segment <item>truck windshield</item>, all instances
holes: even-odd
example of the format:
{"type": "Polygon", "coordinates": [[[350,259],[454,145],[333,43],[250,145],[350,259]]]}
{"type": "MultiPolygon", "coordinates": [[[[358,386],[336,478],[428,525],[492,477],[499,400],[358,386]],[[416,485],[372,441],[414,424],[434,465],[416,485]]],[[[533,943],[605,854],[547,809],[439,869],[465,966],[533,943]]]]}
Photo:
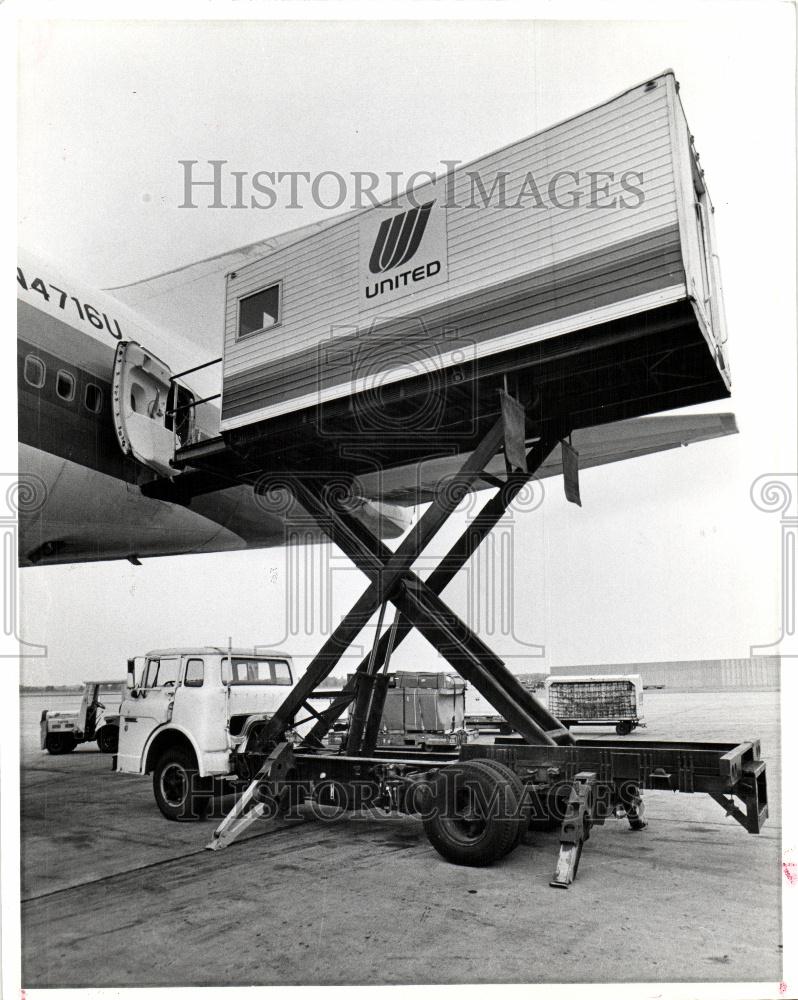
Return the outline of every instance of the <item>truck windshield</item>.
{"type": "Polygon", "coordinates": [[[233,656],[224,660],[222,670],[222,679],[224,684],[290,685],[292,684],[290,669],[287,661],[274,659],[265,659],[233,656]]]}

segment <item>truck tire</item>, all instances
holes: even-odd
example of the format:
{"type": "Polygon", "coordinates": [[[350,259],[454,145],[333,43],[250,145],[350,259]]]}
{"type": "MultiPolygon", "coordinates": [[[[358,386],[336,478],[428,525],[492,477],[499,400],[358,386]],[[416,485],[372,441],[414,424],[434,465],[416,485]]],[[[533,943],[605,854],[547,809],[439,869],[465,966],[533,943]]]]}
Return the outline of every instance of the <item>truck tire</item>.
{"type": "Polygon", "coordinates": [[[423,822],[426,835],[437,852],[452,863],[476,867],[487,866],[507,855],[517,843],[520,805],[514,786],[485,760],[470,760],[454,763],[442,768],[432,786],[432,809],[423,822]]]}
{"type": "Polygon", "coordinates": [[[616,730],[617,735],[624,736],[630,734],[634,727],[633,722],[626,720],[617,723],[616,730]]]}
{"type": "Polygon", "coordinates": [[[106,724],[97,732],[96,737],[97,744],[100,752],[108,754],[117,754],[119,737],[119,727],[115,725],[106,724]]]}
{"type": "Polygon", "coordinates": [[[45,748],[51,755],[62,755],[72,752],[76,748],[77,743],[73,735],[67,732],[48,733],[45,742],[45,748]]]}
{"type": "Polygon", "coordinates": [[[166,819],[173,821],[195,821],[205,818],[212,800],[212,779],[200,778],[195,757],[191,752],[181,747],[174,747],[165,751],[156,763],[153,773],[153,788],[155,799],[159,809],[166,819]]]}
{"type": "Polygon", "coordinates": [[[483,762],[488,766],[501,778],[508,782],[513,789],[520,807],[518,811],[517,822],[517,833],[506,853],[510,853],[519,843],[529,824],[529,811],[526,801],[526,792],[524,784],[514,770],[508,765],[497,760],[485,758],[483,762]]]}

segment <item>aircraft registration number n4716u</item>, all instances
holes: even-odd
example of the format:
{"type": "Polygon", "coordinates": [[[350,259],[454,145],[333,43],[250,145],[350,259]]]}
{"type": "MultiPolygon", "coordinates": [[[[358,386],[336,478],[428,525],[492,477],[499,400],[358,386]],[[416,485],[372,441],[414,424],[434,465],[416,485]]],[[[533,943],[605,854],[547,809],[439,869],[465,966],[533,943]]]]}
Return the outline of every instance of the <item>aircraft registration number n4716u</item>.
{"type": "Polygon", "coordinates": [[[51,296],[61,310],[67,310],[67,302],[71,303],[68,311],[72,312],[72,306],[80,321],[87,322],[99,330],[106,330],[115,340],[121,340],[123,335],[119,322],[116,318],[109,318],[106,312],[101,312],[94,306],[87,302],[83,302],[68,291],[42,279],[38,276],[29,281],[22,268],[17,266],[17,280],[20,286],[25,290],[39,293],[46,302],[50,302],[51,296]]]}

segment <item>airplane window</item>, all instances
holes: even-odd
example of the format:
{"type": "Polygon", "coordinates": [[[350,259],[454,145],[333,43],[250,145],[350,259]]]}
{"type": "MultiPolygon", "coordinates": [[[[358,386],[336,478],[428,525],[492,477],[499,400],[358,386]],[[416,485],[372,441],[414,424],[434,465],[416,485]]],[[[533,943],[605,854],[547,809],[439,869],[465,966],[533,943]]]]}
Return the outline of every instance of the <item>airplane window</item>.
{"type": "Polygon", "coordinates": [[[41,388],[44,386],[46,370],[44,363],[39,358],[29,354],[25,359],[24,368],[24,377],[26,382],[34,388],[41,388]]]}
{"type": "Polygon", "coordinates": [[[278,283],[240,300],[239,305],[239,318],[238,337],[240,338],[278,325],[280,321],[280,284],[278,283]]]}
{"type": "Polygon", "coordinates": [[[56,386],[56,391],[58,396],[66,401],[70,401],[74,398],[75,390],[75,379],[71,374],[62,370],[57,373],[56,386]]]}
{"type": "Polygon", "coordinates": [[[93,413],[100,413],[102,406],[102,391],[100,387],[92,383],[88,383],[85,388],[84,401],[86,408],[93,413]]]}

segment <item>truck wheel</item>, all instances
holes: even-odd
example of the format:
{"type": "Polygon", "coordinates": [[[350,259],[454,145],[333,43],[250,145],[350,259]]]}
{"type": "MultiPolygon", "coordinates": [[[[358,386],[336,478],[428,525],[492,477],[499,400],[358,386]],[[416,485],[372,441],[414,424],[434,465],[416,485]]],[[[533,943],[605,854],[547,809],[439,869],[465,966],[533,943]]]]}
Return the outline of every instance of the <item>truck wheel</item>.
{"type": "Polygon", "coordinates": [[[521,839],[529,824],[529,811],[525,786],[515,771],[509,766],[500,761],[485,758],[483,763],[488,766],[502,779],[508,782],[515,794],[519,806],[517,818],[517,833],[508,850],[508,854],[520,843],[521,839]]]}
{"type": "Polygon", "coordinates": [[[96,739],[99,749],[102,753],[113,754],[118,753],[119,727],[115,725],[105,725],[97,732],[96,739]]]}
{"type": "Polygon", "coordinates": [[[180,747],[175,747],[166,751],[157,761],[153,774],[153,787],[155,799],[160,811],[170,821],[196,821],[205,817],[211,802],[212,794],[212,779],[200,778],[196,761],[192,753],[180,747]]]}
{"type": "Polygon", "coordinates": [[[45,744],[45,748],[51,755],[61,755],[72,752],[76,748],[77,743],[71,733],[63,732],[61,733],[49,733],[46,738],[45,744]]]}
{"type": "Polygon", "coordinates": [[[616,726],[616,731],[617,735],[622,736],[627,735],[631,733],[634,727],[631,721],[625,720],[620,722],[616,726]]]}
{"type": "Polygon", "coordinates": [[[517,842],[520,804],[512,784],[483,760],[469,760],[448,765],[441,770],[432,786],[432,807],[424,822],[425,833],[433,847],[447,860],[456,864],[471,866],[486,866],[507,855],[517,842]]]}

